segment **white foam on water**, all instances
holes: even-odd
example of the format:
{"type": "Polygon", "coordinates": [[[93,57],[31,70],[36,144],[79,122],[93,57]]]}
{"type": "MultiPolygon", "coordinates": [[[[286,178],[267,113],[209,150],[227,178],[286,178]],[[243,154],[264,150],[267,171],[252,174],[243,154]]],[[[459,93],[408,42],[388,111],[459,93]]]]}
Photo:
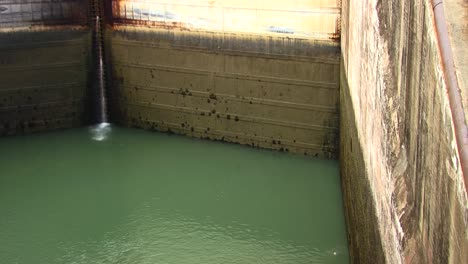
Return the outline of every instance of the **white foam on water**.
{"type": "Polygon", "coordinates": [[[105,123],[105,122],[93,126],[90,128],[91,136],[92,134],[92,139],[96,141],[102,141],[106,140],[111,132],[111,124],[109,123],[105,123]]]}

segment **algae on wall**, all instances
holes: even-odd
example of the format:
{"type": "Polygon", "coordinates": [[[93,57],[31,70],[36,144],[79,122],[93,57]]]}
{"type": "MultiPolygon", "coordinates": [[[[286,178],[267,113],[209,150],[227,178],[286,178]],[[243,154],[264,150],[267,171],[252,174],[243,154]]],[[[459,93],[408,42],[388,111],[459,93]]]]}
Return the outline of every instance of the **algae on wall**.
{"type": "Polygon", "coordinates": [[[91,57],[91,34],[86,28],[76,29],[47,27],[39,29],[17,30],[0,33],[0,102],[0,135],[9,135],[77,126],[85,124],[88,101],[87,95],[88,91],[88,80],[91,57]]]}
{"type": "Polygon", "coordinates": [[[200,138],[205,138],[249,145],[253,147],[269,148],[303,155],[337,158],[339,79],[339,44],[330,40],[313,40],[232,33],[187,32],[176,29],[169,30],[134,26],[115,26],[108,28],[106,40],[109,70],[111,77],[110,85],[111,105],[115,119],[126,125],[177,133],[200,138]]]}
{"type": "Polygon", "coordinates": [[[7,0],[0,2],[0,135],[10,135],[83,125],[86,119],[88,86],[91,57],[91,35],[88,26],[88,1],[67,0],[47,1],[27,1],[7,0]]]}

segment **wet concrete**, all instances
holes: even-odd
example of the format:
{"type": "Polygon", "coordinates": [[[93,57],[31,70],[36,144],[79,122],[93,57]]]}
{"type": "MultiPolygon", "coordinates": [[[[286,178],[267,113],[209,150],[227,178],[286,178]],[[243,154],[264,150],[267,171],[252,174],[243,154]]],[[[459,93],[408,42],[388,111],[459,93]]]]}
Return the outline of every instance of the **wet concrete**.
{"type": "Polygon", "coordinates": [[[82,125],[86,122],[88,109],[88,89],[90,82],[90,72],[92,68],[91,33],[88,26],[89,1],[71,0],[49,1],[21,1],[8,0],[0,2],[0,135],[13,135],[82,125]]]}
{"type": "MultiPolygon", "coordinates": [[[[468,208],[455,146],[452,121],[447,99],[433,25],[431,9],[427,1],[419,0],[415,2],[371,0],[367,2],[348,0],[343,2],[341,50],[335,39],[319,40],[237,33],[192,31],[178,25],[171,26],[130,21],[131,26],[123,25],[126,21],[109,25],[105,37],[111,116],[115,122],[130,126],[281,151],[336,159],[340,151],[342,184],[352,260],[356,263],[468,263],[466,249],[468,245],[468,208]]],[[[8,135],[83,125],[86,121],[93,64],[91,33],[84,24],[71,26],[42,24],[34,25],[26,21],[20,28],[1,28],[0,42],[0,135],[8,135]]],[[[464,32],[453,23],[451,29],[453,43],[455,32],[464,32]]],[[[463,53],[455,64],[463,70],[463,53]]],[[[463,11],[451,10],[453,17],[458,17],[463,11]]],[[[458,76],[462,84],[465,78],[461,69],[458,76]]]]}
{"type": "Polygon", "coordinates": [[[19,29],[0,32],[0,135],[10,135],[77,126],[84,124],[86,120],[88,86],[91,57],[91,34],[86,27],[74,27],[37,27],[25,30],[19,29]]]}
{"type": "Polygon", "coordinates": [[[337,158],[338,129],[339,47],[337,42],[324,40],[291,39],[286,37],[272,37],[225,33],[193,32],[126,26],[108,27],[106,39],[110,77],[110,92],[117,121],[127,125],[176,133],[196,137],[238,143],[256,147],[269,148],[306,155],[333,158],[337,158]]]}

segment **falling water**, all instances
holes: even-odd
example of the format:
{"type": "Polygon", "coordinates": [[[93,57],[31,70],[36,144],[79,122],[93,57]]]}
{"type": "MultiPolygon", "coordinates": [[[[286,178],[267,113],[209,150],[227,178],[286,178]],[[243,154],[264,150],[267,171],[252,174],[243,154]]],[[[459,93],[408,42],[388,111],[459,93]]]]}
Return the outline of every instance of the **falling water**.
{"type": "Polygon", "coordinates": [[[97,72],[98,76],[99,92],[99,116],[98,121],[101,123],[108,123],[107,116],[107,110],[105,92],[104,75],[104,71],[102,45],[101,37],[100,18],[99,16],[96,16],[96,23],[95,28],[97,51],[98,60],[99,60],[97,72]]]}
{"type": "Polygon", "coordinates": [[[107,138],[107,136],[111,129],[109,122],[108,124],[107,109],[106,99],[105,92],[104,72],[103,57],[103,48],[101,34],[100,21],[100,17],[96,15],[95,30],[95,43],[97,51],[98,62],[97,75],[98,88],[99,90],[97,102],[99,104],[97,108],[97,118],[98,124],[91,128],[92,137],[94,140],[101,141],[107,138]]]}

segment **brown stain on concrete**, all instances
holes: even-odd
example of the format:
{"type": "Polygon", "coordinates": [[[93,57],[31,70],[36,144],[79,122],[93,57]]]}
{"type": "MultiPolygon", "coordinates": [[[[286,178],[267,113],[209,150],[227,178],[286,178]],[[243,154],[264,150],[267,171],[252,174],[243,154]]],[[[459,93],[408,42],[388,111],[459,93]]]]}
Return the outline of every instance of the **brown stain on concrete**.
{"type": "Polygon", "coordinates": [[[420,0],[415,2],[399,1],[373,1],[368,6],[359,1],[348,1],[344,2],[342,48],[343,52],[341,106],[341,172],[346,216],[350,242],[351,257],[355,263],[373,263],[377,262],[396,263],[468,263],[468,254],[460,248],[468,248],[468,238],[466,234],[468,223],[468,203],[462,185],[457,154],[454,143],[453,128],[441,68],[429,2],[420,0]],[[373,21],[375,16],[378,20],[378,28],[373,21]]]}
{"type": "MultiPolygon", "coordinates": [[[[220,35],[213,33],[162,32],[155,29],[142,29],[135,27],[127,27],[123,28],[109,27],[106,38],[110,52],[109,65],[113,65],[112,73],[114,94],[118,97],[114,109],[124,108],[128,111],[118,113],[119,119],[125,125],[137,112],[144,114],[146,119],[162,124],[156,129],[164,131],[168,126],[176,133],[205,138],[205,134],[216,141],[221,139],[257,147],[269,148],[296,153],[309,153],[313,156],[337,158],[338,110],[339,81],[338,48],[334,42],[296,40],[298,45],[288,50],[285,46],[281,48],[283,54],[277,54],[274,50],[280,50],[280,40],[266,37],[254,38],[245,38],[233,35],[230,39],[223,35],[225,46],[217,46],[222,39],[220,35]],[[201,134],[195,129],[180,126],[180,121],[187,121],[191,127],[200,128],[201,134]],[[271,39],[271,46],[260,46],[261,39],[271,39]],[[271,144],[272,139],[282,142],[281,147],[271,144]],[[147,101],[156,95],[158,100],[155,104],[147,101]],[[129,87],[136,86],[142,88],[133,93],[129,87]]],[[[145,128],[144,123],[133,124],[145,128]]]]}
{"type": "Polygon", "coordinates": [[[11,135],[77,126],[85,124],[88,105],[87,93],[88,89],[88,71],[91,59],[90,32],[86,27],[78,26],[36,26],[32,28],[18,28],[0,31],[0,92],[0,134],[11,135]]]}

